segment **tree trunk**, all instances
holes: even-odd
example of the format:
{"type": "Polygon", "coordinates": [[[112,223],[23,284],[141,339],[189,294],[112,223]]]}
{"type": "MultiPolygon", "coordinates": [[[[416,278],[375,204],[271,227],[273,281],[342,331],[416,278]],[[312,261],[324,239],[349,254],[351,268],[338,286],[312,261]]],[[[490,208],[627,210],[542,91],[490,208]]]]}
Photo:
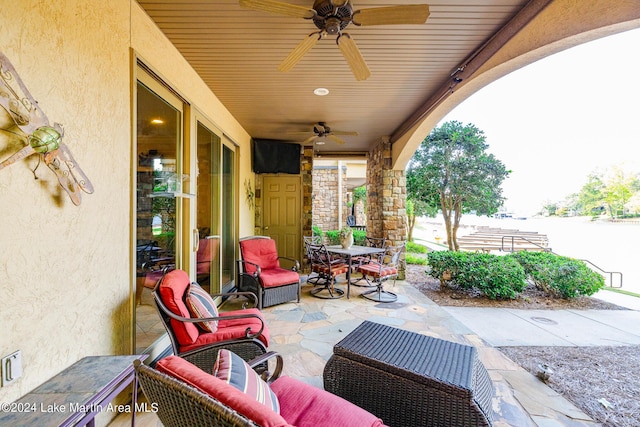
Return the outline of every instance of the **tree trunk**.
{"type": "Polygon", "coordinates": [[[450,198],[445,195],[446,194],[441,193],[440,195],[441,209],[445,225],[445,229],[447,237],[447,243],[449,250],[454,251],[456,250],[454,244],[454,230],[452,224],[452,219],[451,217],[454,212],[452,208],[452,203],[450,198]]]}
{"type": "Polygon", "coordinates": [[[413,230],[416,220],[416,215],[409,215],[407,216],[408,220],[408,241],[410,242],[413,240],[412,235],[413,230]]]}
{"type": "Polygon", "coordinates": [[[452,231],[452,240],[455,251],[459,251],[459,245],[457,241],[457,232],[459,227],[460,221],[462,214],[462,207],[460,202],[457,202],[454,208],[454,219],[452,231]]]}

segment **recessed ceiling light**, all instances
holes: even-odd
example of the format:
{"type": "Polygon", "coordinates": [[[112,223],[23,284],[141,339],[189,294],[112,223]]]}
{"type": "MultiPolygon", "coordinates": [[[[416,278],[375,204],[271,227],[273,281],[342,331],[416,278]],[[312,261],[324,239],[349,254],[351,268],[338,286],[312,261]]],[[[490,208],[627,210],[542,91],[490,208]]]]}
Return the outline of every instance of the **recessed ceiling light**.
{"type": "Polygon", "coordinates": [[[313,92],[315,95],[320,96],[324,96],[329,94],[329,90],[325,88],[316,88],[313,92]]]}

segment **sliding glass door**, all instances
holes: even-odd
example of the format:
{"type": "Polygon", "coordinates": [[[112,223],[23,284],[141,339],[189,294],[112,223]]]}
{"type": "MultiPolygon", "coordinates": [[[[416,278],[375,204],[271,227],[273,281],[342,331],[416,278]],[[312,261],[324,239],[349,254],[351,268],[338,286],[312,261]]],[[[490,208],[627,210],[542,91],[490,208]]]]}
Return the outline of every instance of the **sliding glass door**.
{"type": "Polygon", "coordinates": [[[237,181],[236,148],[217,126],[140,66],[136,86],[136,131],[134,153],[136,159],[134,169],[135,210],[134,229],[136,324],[136,351],[141,353],[165,334],[152,301],[152,290],[167,268],[181,268],[211,293],[228,292],[235,287],[235,261],[237,257],[237,181]]]}
{"type": "Polygon", "coordinates": [[[198,238],[196,263],[197,279],[202,285],[207,285],[211,293],[227,292],[233,288],[235,276],[236,244],[235,169],[235,147],[223,140],[221,132],[203,118],[199,117],[197,121],[197,176],[196,219],[197,229],[195,234],[198,238]]]}

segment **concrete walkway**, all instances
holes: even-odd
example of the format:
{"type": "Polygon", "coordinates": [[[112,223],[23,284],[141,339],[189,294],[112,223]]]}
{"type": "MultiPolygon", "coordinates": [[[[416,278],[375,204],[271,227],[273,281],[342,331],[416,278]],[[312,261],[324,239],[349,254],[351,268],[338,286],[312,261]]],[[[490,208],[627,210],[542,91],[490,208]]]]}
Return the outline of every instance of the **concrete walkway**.
{"type": "Polygon", "coordinates": [[[444,307],[443,309],[465,325],[490,345],[495,347],[510,346],[601,346],[640,345],[640,310],[530,310],[490,308],[456,307],[444,307]]]}

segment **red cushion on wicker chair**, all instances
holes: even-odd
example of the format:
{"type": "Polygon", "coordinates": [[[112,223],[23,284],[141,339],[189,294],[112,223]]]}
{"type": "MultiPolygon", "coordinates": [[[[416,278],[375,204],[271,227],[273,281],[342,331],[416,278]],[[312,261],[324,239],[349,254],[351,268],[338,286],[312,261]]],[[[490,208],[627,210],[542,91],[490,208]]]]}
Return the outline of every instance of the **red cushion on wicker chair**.
{"type": "Polygon", "coordinates": [[[374,415],[340,397],[318,388],[286,376],[282,376],[271,384],[271,388],[277,396],[280,404],[280,415],[291,424],[297,427],[379,427],[384,426],[383,422],[374,415]]]}
{"type": "Polygon", "coordinates": [[[267,288],[271,287],[275,287],[283,285],[295,283],[299,282],[300,278],[299,274],[295,271],[285,269],[277,267],[279,268],[267,269],[261,269],[260,278],[263,287],[267,288]]]}
{"type": "MultiPolygon", "coordinates": [[[[259,265],[262,271],[263,270],[271,269],[280,267],[275,240],[267,238],[254,238],[240,241],[240,248],[242,252],[242,259],[259,265]]],[[[250,274],[254,272],[255,268],[249,264],[245,264],[246,272],[250,274]]]]}
{"type": "Polygon", "coordinates": [[[156,369],[161,372],[178,379],[205,393],[253,421],[260,426],[271,427],[280,427],[291,426],[284,418],[263,405],[257,404],[256,400],[224,381],[204,371],[182,358],[175,356],[169,356],[157,362],[156,369]]]}

